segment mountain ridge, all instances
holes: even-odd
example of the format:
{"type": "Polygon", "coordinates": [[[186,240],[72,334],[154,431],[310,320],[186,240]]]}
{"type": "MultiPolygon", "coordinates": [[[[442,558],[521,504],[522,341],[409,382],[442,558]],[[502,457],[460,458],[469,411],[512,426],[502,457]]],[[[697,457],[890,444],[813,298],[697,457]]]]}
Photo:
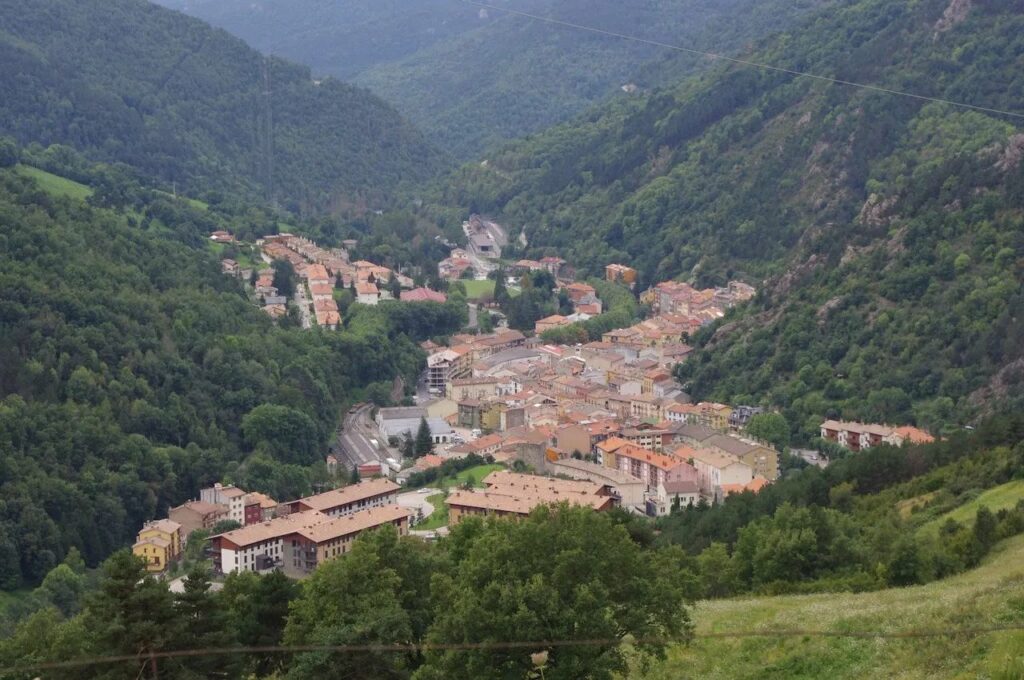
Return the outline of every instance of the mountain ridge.
{"type": "Polygon", "coordinates": [[[313,81],[307,68],[276,59],[266,59],[227,32],[142,0],[74,1],[62,0],[5,1],[0,6],[0,49],[8,66],[0,77],[0,133],[14,136],[20,143],[65,144],[79,148],[94,160],[126,163],[169,188],[175,183],[192,192],[227,191],[280,202],[295,211],[325,210],[343,203],[374,202],[400,182],[423,180],[440,167],[445,158],[387,104],[367,91],[331,79],[313,81]],[[270,146],[265,130],[272,127],[270,146]]]}

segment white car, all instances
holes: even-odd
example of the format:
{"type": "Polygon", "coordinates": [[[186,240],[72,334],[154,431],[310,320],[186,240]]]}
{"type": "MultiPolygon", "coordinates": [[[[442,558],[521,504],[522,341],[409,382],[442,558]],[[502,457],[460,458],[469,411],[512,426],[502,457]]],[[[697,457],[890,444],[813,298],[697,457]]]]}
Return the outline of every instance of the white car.
{"type": "Polygon", "coordinates": [[[425,488],[421,488],[416,492],[421,494],[428,493],[429,491],[429,489],[425,488]]]}

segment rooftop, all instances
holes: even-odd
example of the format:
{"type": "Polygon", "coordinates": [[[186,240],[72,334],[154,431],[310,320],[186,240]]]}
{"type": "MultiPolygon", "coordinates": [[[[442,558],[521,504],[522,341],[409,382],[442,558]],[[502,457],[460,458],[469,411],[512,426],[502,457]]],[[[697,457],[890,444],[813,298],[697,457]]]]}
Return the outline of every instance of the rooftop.
{"type": "Polygon", "coordinates": [[[299,503],[313,510],[326,510],[383,494],[397,491],[401,487],[390,479],[380,478],[362,482],[300,499],[292,503],[299,503]]]}

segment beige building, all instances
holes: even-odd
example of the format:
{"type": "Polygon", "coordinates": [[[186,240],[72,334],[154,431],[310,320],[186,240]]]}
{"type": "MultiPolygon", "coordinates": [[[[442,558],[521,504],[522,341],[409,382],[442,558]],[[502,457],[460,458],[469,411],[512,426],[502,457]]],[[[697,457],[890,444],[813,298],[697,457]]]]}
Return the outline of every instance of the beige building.
{"type": "Polygon", "coordinates": [[[384,505],[334,517],[315,510],[302,511],[221,534],[211,539],[215,552],[215,567],[222,573],[247,571],[260,572],[279,569],[292,576],[303,576],[312,572],[319,564],[349,552],[355,539],[363,532],[385,526],[394,526],[401,536],[408,533],[411,511],[397,505],[384,505]]]}
{"type": "Polygon", "coordinates": [[[445,502],[449,509],[449,525],[455,525],[468,516],[526,516],[537,506],[564,502],[597,510],[605,510],[615,506],[618,500],[609,485],[594,482],[565,480],[501,471],[495,471],[483,480],[487,488],[480,490],[460,490],[449,495],[445,502]]]}
{"type": "Polygon", "coordinates": [[[187,502],[179,506],[170,509],[168,515],[170,520],[177,522],[181,527],[183,541],[187,541],[190,534],[199,529],[209,529],[222,519],[227,518],[228,510],[227,506],[197,500],[187,502]]]}
{"type": "Polygon", "coordinates": [[[553,474],[566,476],[576,480],[584,480],[610,486],[619,497],[621,506],[627,507],[643,508],[645,500],[645,485],[642,480],[631,475],[587,461],[569,458],[548,462],[549,469],[553,474]]]}
{"type": "Polygon", "coordinates": [[[723,486],[736,484],[745,485],[752,481],[754,477],[752,467],[732,456],[713,449],[697,449],[692,452],[693,464],[697,471],[700,488],[703,495],[713,499],[721,499],[723,486]]]}

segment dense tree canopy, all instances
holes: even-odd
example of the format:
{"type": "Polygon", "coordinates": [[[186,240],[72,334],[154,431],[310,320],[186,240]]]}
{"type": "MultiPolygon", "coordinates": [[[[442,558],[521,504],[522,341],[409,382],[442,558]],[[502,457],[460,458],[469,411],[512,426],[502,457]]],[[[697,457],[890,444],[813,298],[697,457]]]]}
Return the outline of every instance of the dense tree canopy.
{"type": "Polygon", "coordinates": [[[360,399],[363,387],[401,375],[412,385],[424,355],[406,334],[427,336],[459,327],[459,314],[439,327],[416,317],[381,311],[379,320],[353,318],[344,333],[279,328],[247,299],[239,282],[223,275],[208,246],[207,233],[221,225],[221,216],[128,183],[131,200],[124,207],[104,208],[47,193],[16,169],[0,171],[0,283],[6,292],[0,307],[0,486],[0,585],[8,589],[38,582],[75,546],[92,566],[131,540],[142,523],[197,495],[200,487],[223,479],[285,499],[309,492],[313,471],[308,465],[323,456],[344,404],[360,399]],[[418,319],[419,330],[400,318],[418,319]]]}

